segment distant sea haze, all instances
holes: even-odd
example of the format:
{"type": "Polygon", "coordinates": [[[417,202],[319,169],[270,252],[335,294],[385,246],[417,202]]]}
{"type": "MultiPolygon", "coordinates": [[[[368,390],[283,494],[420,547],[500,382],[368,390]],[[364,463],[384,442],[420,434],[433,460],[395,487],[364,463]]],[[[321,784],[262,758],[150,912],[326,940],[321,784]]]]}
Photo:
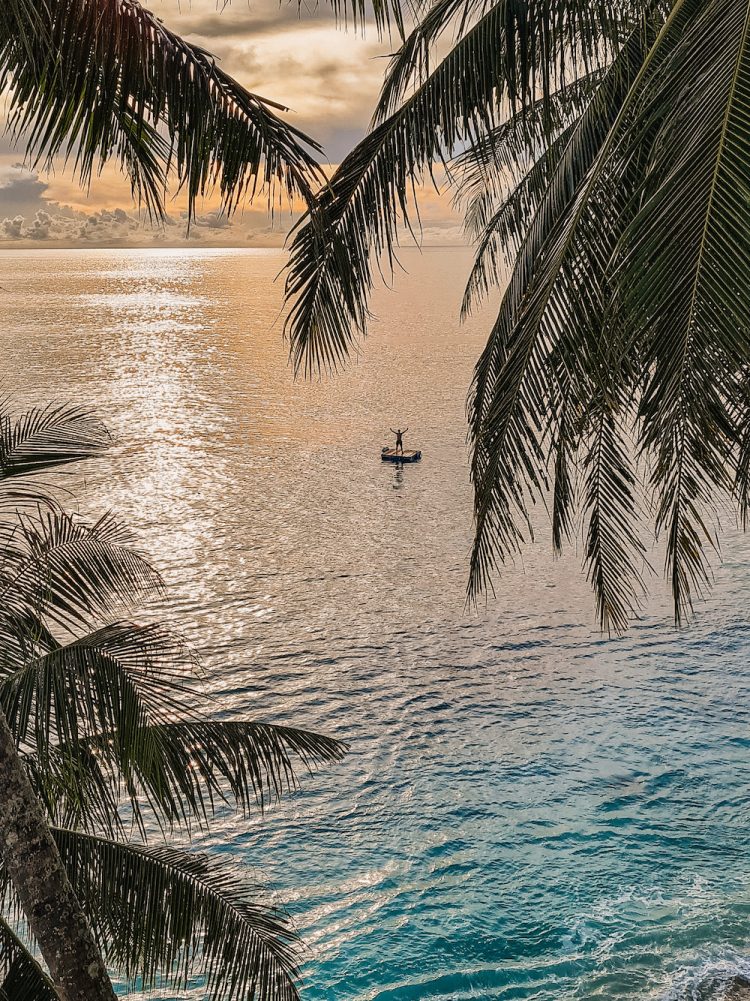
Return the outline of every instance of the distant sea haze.
{"type": "Polygon", "coordinates": [[[335,379],[293,381],[279,319],[281,251],[155,250],[7,252],[0,256],[4,389],[18,406],[64,399],[96,406],[118,437],[113,453],[66,474],[83,515],[117,511],[170,583],[168,617],[198,647],[204,662],[207,705],[220,715],[298,723],[332,732],[352,744],[344,764],[321,771],[263,818],[243,820],[230,812],[200,846],[231,853],[242,866],[256,867],[294,917],[305,944],[305,1001],[415,1001],[419,999],[714,999],[737,973],[749,973],[750,785],[750,544],[741,534],[727,536],[715,590],[690,629],[674,632],[668,603],[657,598],[625,637],[608,641],[595,628],[594,606],[575,551],[554,562],[547,532],[496,582],[497,596],[473,612],[463,604],[472,523],[465,426],[465,393],[489,322],[488,313],[461,327],[457,319],[467,252],[431,249],[408,258],[410,273],[376,296],[373,327],[357,361],[335,379]],[[391,428],[409,426],[404,447],[422,449],[422,463],[404,469],[379,462],[391,428]]]}

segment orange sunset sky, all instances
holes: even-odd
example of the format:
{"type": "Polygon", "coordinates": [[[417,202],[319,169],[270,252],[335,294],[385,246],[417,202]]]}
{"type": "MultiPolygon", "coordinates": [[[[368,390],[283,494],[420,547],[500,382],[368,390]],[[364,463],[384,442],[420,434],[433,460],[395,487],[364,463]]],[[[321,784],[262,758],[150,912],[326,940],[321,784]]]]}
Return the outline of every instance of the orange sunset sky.
{"type": "MultiPolygon", "coordinates": [[[[146,5],[175,30],[218,56],[223,68],[251,90],[291,108],[284,117],[323,144],[328,163],[337,163],[364,133],[374,107],[389,53],[397,40],[379,39],[373,24],[363,34],[338,28],[325,1],[301,5],[270,0],[234,0],[228,7],[218,0],[154,0],[146,5]]],[[[31,169],[23,163],[23,149],[14,147],[7,135],[0,135],[0,247],[133,246],[154,245],[281,246],[292,219],[287,211],[270,220],[262,196],[256,206],[246,205],[231,221],[219,215],[211,200],[200,206],[197,221],[187,236],[182,202],[178,198],[169,204],[170,224],[156,229],[143,220],[131,200],[128,186],[115,167],[107,168],[86,192],[62,166],[49,175],[31,169]]],[[[432,187],[425,187],[420,203],[425,244],[462,244],[459,219],[451,208],[449,196],[439,197],[432,187]]]]}

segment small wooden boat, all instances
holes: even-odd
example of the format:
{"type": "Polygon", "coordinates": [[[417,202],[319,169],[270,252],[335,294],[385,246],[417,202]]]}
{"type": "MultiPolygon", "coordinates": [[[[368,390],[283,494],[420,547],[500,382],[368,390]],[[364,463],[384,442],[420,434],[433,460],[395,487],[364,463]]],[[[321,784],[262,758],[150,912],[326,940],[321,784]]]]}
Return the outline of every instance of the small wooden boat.
{"type": "Polygon", "coordinates": [[[398,452],[395,448],[384,446],[381,452],[381,457],[382,461],[400,463],[413,463],[421,460],[422,454],[420,450],[406,450],[402,452],[398,452]]]}

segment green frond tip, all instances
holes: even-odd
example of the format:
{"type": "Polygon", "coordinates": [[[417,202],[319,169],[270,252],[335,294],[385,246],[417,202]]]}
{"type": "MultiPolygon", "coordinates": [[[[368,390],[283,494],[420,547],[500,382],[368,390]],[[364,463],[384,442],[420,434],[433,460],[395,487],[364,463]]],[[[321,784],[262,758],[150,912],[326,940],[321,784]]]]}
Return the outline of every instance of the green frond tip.
{"type": "Polygon", "coordinates": [[[68,830],[52,830],[72,884],[109,963],[131,982],[141,979],[145,985],[182,990],[196,977],[205,978],[206,992],[215,1001],[238,1001],[245,998],[261,998],[265,1001],[297,1001],[297,948],[295,935],[285,914],[264,902],[263,895],[220,856],[180,851],[165,847],[148,847],[121,843],[68,830]]]}

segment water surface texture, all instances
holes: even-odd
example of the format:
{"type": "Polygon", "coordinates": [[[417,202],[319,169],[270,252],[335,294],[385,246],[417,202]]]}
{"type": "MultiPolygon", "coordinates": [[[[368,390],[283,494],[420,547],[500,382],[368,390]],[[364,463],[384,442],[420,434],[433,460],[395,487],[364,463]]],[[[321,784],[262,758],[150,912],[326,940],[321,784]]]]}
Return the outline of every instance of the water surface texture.
{"type": "Polygon", "coordinates": [[[280,337],[279,251],[163,251],[5,253],[0,259],[3,385],[19,404],[65,399],[97,406],[117,434],[118,446],[107,458],[82,465],[66,479],[85,514],[117,510],[170,583],[164,615],[190,636],[205,661],[207,709],[227,717],[247,716],[325,728],[352,743],[345,762],[305,780],[301,792],[250,822],[227,812],[211,836],[195,838],[256,869],[291,913],[306,943],[304,997],[310,1001],[718,997],[729,975],[750,968],[750,863],[749,596],[750,545],[737,531],[728,532],[713,594],[689,629],[676,633],[660,595],[623,639],[601,637],[576,556],[553,562],[547,534],[498,582],[497,597],[474,613],[463,606],[472,515],[465,442],[465,395],[487,318],[461,328],[455,320],[467,255],[438,249],[408,259],[412,273],[376,299],[372,335],[360,359],[335,381],[294,383],[280,337]],[[379,462],[379,449],[397,425],[409,425],[407,444],[425,452],[421,465],[399,469],[379,462]]]}

